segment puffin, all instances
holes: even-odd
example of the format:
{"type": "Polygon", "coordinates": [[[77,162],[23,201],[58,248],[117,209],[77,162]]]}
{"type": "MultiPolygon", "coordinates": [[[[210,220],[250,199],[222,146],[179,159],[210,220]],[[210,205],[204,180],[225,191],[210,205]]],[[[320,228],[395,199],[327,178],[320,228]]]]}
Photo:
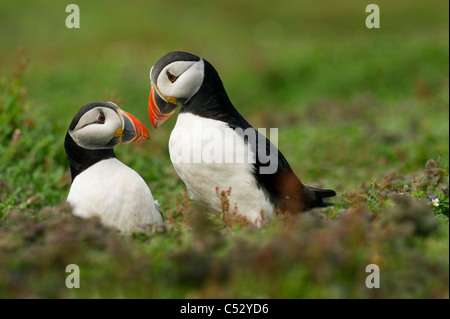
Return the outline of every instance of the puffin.
{"type": "Polygon", "coordinates": [[[227,194],[229,209],[244,217],[250,222],[259,227],[266,221],[278,214],[288,212],[294,214],[307,211],[317,207],[326,207],[334,204],[325,202],[325,198],[336,196],[336,191],[329,189],[324,189],[303,184],[293,171],[286,159],[277,147],[267,138],[251,126],[232,104],[217,71],[207,60],[190,53],[179,51],[174,51],[162,56],[150,70],[151,87],[148,104],[149,117],[154,127],[158,128],[162,124],[179,109],[175,126],[170,134],[169,147],[170,158],[177,173],[188,189],[191,198],[201,201],[211,210],[220,212],[224,209],[222,195],[227,194]]]}
{"type": "Polygon", "coordinates": [[[85,218],[97,216],[104,225],[115,228],[124,233],[138,232],[151,225],[162,226],[164,221],[159,203],[155,201],[148,186],[138,173],[118,160],[113,149],[115,145],[148,140],[150,136],[143,124],[134,116],[122,110],[115,104],[111,102],[93,102],[85,105],[76,113],[66,133],[64,146],[70,168],[72,180],[67,202],[72,206],[73,214],[85,218]]]}

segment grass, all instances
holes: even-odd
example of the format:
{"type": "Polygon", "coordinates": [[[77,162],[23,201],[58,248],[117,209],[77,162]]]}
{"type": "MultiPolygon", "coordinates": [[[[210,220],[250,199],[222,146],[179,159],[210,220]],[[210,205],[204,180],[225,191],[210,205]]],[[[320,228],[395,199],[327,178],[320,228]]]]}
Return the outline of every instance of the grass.
{"type": "Polygon", "coordinates": [[[448,186],[449,178],[448,3],[411,1],[408,6],[380,0],[381,30],[366,30],[364,6],[356,1],[327,2],[321,5],[310,2],[276,5],[263,1],[194,1],[195,5],[182,2],[126,5],[120,2],[80,1],[81,28],[75,31],[64,28],[66,3],[37,2],[20,9],[7,1],[0,4],[0,81],[0,274],[0,298],[331,298],[448,298],[449,267],[448,186]],[[224,213],[215,214],[189,199],[168,157],[167,142],[175,117],[157,130],[150,130],[151,141],[135,145],[123,145],[116,149],[117,156],[145,179],[163,208],[168,231],[151,230],[125,237],[93,220],[75,218],[64,202],[71,184],[63,144],[64,135],[73,116],[83,104],[97,100],[113,100],[151,127],[146,108],[149,90],[148,71],[161,55],[176,49],[197,53],[215,65],[235,106],[256,127],[279,127],[279,147],[303,182],[334,188],[338,193],[333,207],[299,216],[280,216],[259,231],[232,214],[223,195],[224,213]],[[67,289],[65,267],[73,262],[81,267],[81,289],[67,289]],[[374,263],[380,267],[381,289],[366,289],[366,265],[374,263]],[[440,206],[434,206],[429,197],[439,198],[440,206]]]}

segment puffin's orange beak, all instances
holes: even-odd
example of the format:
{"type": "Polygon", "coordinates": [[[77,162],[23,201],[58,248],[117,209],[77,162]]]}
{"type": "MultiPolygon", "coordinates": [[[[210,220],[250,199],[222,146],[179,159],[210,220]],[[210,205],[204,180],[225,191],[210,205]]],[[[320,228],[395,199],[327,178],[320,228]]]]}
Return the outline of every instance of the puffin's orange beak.
{"type": "Polygon", "coordinates": [[[121,109],[124,122],[124,128],[122,134],[122,143],[125,144],[135,142],[142,141],[150,139],[150,135],[145,127],[137,118],[130,114],[122,110],[121,109]]]}
{"type": "Polygon", "coordinates": [[[150,92],[148,105],[149,115],[151,121],[154,127],[157,128],[171,116],[175,111],[177,105],[169,102],[164,101],[157,93],[155,95],[153,84],[150,92]]]}

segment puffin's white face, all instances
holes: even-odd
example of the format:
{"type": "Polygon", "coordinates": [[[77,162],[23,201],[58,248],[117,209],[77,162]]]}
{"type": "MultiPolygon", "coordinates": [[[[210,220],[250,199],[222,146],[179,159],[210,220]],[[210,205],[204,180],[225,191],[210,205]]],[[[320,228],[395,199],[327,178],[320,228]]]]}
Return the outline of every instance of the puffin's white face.
{"type": "Polygon", "coordinates": [[[111,148],[120,143],[124,144],[129,143],[146,140],[150,138],[148,132],[142,123],[134,116],[122,110],[115,104],[111,102],[93,102],[85,105],[79,110],[69,127],[68,133],[76,144],[86,149],[95,150],[111,148]]]}
{"type": "Polygon", "coordinates": [[[150,71],[151,91],[150,91],[148,107],[150,119],[155,128],[159,126],[171,116],[176,110],[177,106],[186,105],[189,101],[202,87],[205,76],[205,61],[199,57],[185,52],[177,51],[173,51],[160,58],[150,71]]]}
{"type": "Polygon", "coordinates": [[[118,143],[111,143],[113,139],[121,136],[124,124],[121,116],[116,111],[111,108],[98,106],[98,107],[93,108],[82,115],[78,122],[73,130],[69,130],[69,133],[75,142],[80,146],[87,149],[101,149],[114,147],[113,146],[118,143]]]}
{"type": "MultiPolygon", "coordinates": [[[[154,87],[158,94],[164,101],[172,103],[186,103],[200,88],[202,84],[204,76],[204,62],[201,58],[199,61],[176,61],[169,64],[163,68],[157,77],[156,83],[152,83],[153,88],[154,87]]],[[[150,72],[150,80],[152,76],[153,67],[150,72]]]]}

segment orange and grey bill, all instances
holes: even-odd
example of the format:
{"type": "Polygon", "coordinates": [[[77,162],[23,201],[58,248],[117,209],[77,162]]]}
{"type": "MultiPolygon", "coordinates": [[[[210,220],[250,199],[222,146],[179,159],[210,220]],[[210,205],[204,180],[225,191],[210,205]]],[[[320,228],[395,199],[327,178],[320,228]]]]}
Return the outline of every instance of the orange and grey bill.
{"type": "MultiPolygon", "coordinates": [[[[152,123],[155,128],[157,128],[164,122],[175,112],[176,106],[177,105],[173,105],[173,109],[168,113],[163,113],[157,103],[155,99],[154,87],[153,89],[153,86],[150,92],[148,106],[149,116],[152,123]]],[[[163,100],[160,97],[159,99],[163,102],[163,100]]],[[[167,104],[170,102],[164,102],[167,104]]]]}
{"type": "Polygon", "coordinates": [[[134,116],[122,110],[123,115],[125,124],[124,127],[124,131],[122,137],[122,143],[129,143],[147,140],[150,139],[150,135],[144,125],[134,116]]]}

